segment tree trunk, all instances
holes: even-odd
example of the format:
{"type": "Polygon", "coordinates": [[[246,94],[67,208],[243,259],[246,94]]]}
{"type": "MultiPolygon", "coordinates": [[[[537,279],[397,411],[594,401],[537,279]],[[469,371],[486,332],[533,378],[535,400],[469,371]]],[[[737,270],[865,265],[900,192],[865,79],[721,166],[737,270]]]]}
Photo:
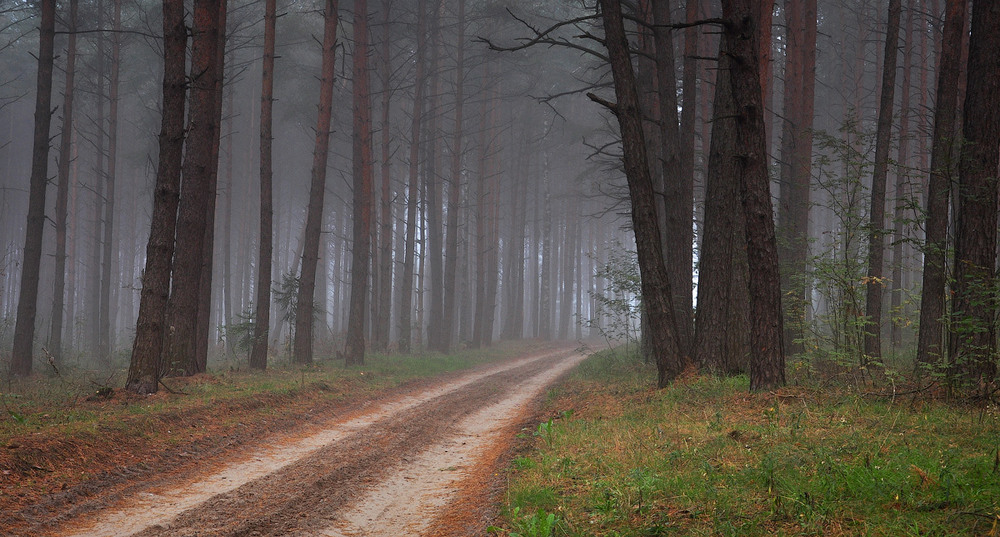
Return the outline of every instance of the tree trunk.
{"type": "Polygon", "coordinates": [[[115,291],[119,286],[112,286],[112,278],[118,275],[115,259],[118,251],[117,240],[114,234],[115,224],[115,208],[117,165],[119,92],[120,81],[121,17],[121,0],[113,0],[113,25],[111,63],[109,87],[108,142],[105,209],[104,218],[103,259],[102,263],[100,315],[100,334],[99,347],[107,363],[111,365],[111,360],[116,311],[112,311],[112,307],[117,310],[115,291]]]}
{"type": "Polygon", "coordinates": [[[414,266],[416,230],[419,225],[417,218],[417,210],[419,194],[419,185],[418,164],[424,88],[424,78],[426,47],[426,0],[419,0],[417,6],[417,24],[416,67],[414,95],[412,114],[407,197],[407,218],[400,297],[399,351],[405,354],[411,352],[414,281],[414,266]]]}
{"type": "Polygon", "coordinates": [[[784,344],[787,353],[796,354],[802,352],[808,298],[806,294],[807,284],[808,232],[811,180],[812,134],[814,105],[817,22],[816,1],[787,0],[786,4],[787,32],[785,81],[781,147],[781,188],[778,219],[780,235],[778,259],[782,261],[781,290],[786,297],[784,311],[784,344]]]}
{"type": "Polygon", "coordinates": [[[903,43],[903,76],[900,88],[901,92],[898,144],[894,190],[894,204],[892,244],[892,274],[890,282],[890,343],[893,351],[900,350],[902,343],[903,316],[902,305],[904,288],[903,273],[905,268],[904,257],[905,235],[904,221],[910,201],[907,191],[909,183],[908,170],[910,131],[911,60],[913,49],[913,8],[907,10],[905,22],[905,35],[903,43]]]}
{"type": "Polygon", "coordinates": [[[964,107],[962,158],[959,164],[958,226],[956,231],[954,304],[956,335],[952,339],[951,358],[958,380],[969,383],[980,395],[987,396],[996,375],[996,337],[995,266],[997,253],[998,175],[1000,136],[1000,43],[1000,5],[995,2],[974,2],[972,10],[972,29],[969,43],[967,92],[964,107]]]}
{"type": "Polygon", "coordinates": [[[721,42],[715,91],[711,137],[705,191],[705,203],[699,276],[695,358],[700,367],[720,374],[731,375],[746,371],[749,357],[750,305],[746,241],[746,223],[740,202],[739,161],[735,143],[737,108],[732,83],[733,59],[721,42]]]}
{"type": "Polygon", "coordinates": [[[760,21],[755,17],[751,0],[723,0],[723,19],[727,21],[723,35],[724,49],[731,58],[729,82],[734,101],[740,105],[735,120],[733,148],[736,159],[736,174],[739,178],[744,217],[748,258],[750,305],[750,354],[749,367],[751,392],[771,389],[785,384],[781,297],[775,232],[767,166],[766,139],[760,83],[759,48],[760,21]]]}
{"type": "Polygon", "coordinates": [[[367,0],[355,0],[354,7],[353,97],[354,101],[353,146],[353,231],[350,310],[345,353],[346,365],[360,365],[364,363],[365,341],[364,330],[371,248],[372,216],[373,162],[371,138],[371,106],[368,59],[368,19],[367,0]]]}
{"type": "Polygon", "coordinates": [[[425,254],[429,268],[429,281],[427,297],[430,317],[427,324],[427,344],[429,348],[440,351],[443,310],[443,264],[444,244],[442,224],[442,208],[439,176],[437,166],[438,158],[438,123],[441,117],[438,110],[441,74],[439,70],[441,52],[440,48],[441,8],[444,0],[435,0],[432,4],[430,36],[430,78],[428,98],[428,110],[431,114],[427,126],[425,145],[425,162],[424,173],[426,189],[426,208],[427,228],[428,241],[425,254]]]}
{"type": "Polygon", "coordinates": [[[868,232],[868,268],[866,280],[866,314],[867,318],[864,339],[864,366],[870,360],[879,360],[881,356],[881,342],[882,306],[885,283],[883,275],[884,261],[885,195],[887,178],[888,156],[890,146],[895,85],[901,4],[901,0],[890,0],[889,7],[880,99],[876,136],[875,164],[872,178],[870,220],[868,232]]]}
{"type": "Polygon", "coordinates": [[[202,265],[205,261],[205,230],[211,190],[213,149],[219,132],[216,122],[216,78],[220,76],[218,56],[219,24],[219,3],[211,0],[195,0],[191,62],[191,88],[188,135],[184,157],[176,242],[184,247],[177,250],[174,261],[169,310],[169,324],[165,354],[166,373],[177,375],[192,375],[198,372],[196,357],[202,265]]]}
{"type": "Polygon", "coordinates": [[[311,176],[310,196],[308,204],[296,310],[294,350],[294,360],[298,363],[307,364],[313,362],[312,343],[315,283],[319,251],[326,178],[335,76],[336,32],[338,23],[337,0],[325,0],[321,80],[319,106],[311,176]]]}
{"type": "Polygon", "coordinates": [[[451,347],[451,342],[455,329],[457,265],[458,261],[459,209],[461,202],[461,193],[464,89],[465,0],[458,0],[458,33],[455,82],[455,124],[453,135],[451,173],[451,181],[449,186],[446,263],[444,275],[444,292],[443,319],[440,336],[440,351],[447,353],[451,347]]]}
{"type": "Polygon", "coordinates": [[[78,0],[70,0],[69,17],[67,24],[68,37],[66,51],[65,86],[63,100],[63,113],[57,175],[57,191],[55,220],[56,244],[53,301],[49,340],[49,349],[59,363],[63,362],[63,325],[65,309],[65,285],[67,257],[67,227],[70,169],[72,153],[76,52],[76,29],[78,9],[78,0]]]}
{"type": "Polygon", "coordinates": [[[139,394],[156,392],[161,371],[161,356],[164,345],[165,326],[174,246],[174,234],[177,221],[182,153],[185,134],[184,124],[185,112],[185,62],[187,34],[184,18],[184,0],[163,0],[164,67],[161,129],[159,137],[159,158],[150,233],[148,240],[139,311],[126,389],[139,394]]]}
{"type": "Polygon", "coordinates": [[[32,360],[42,247],[45,219],[45,208],[50,140],[52,78],[54,59],[55,0],[41,0],[40,32],[34,120],[34,128],[28,211],[25,233],[25,244],[11,364],[11,376],[26,376],[32,373],[32,360]]]}
{"type": "Polygon", "coordinates": [[[655,209],[653,185],[643,136],[636,84],[623,25],[620,3],[616,0],[600,0],[606,45],[611,63],[617,101],[613,108],[620,127],[624,152],[625,172],[629,188],[633,229],[635,235],[641,279],[642,297],[651,330],[652,349],[658,372],[658,386],[664,387],[688,366],[688,358],[680,351],[674,319],[670,283],[664,262],[655,209]]]}
{"type": "Polygon", "coordinates": [[[960,63],[962,52],[962,36],[965,26],[968,1],[964,0],[947,0],[938,77],[929,180],[926,197],[927,213],[925,223],[924,257],[917,355],[917,367],[939,363],[944,356],[943,333],[945,310],[946,260],[949,189],[956,172],[956,160],[954,156],[960,63]]]}
{"type": "Polygon", "coordinates": [[[249,366],[254,369],[266,370],[269,338],[272,271],[273,235],[272,178],[273,174],[272,161],[272,114],[274,98],[273,93],[275,54],[276,0],[265,0],[264,27],[264,50],[263,55],[260,124],[260,220],[254,330],[249,366]]]}
{"type": "Polygon", "coordinates": [[[693,175],[683,164],[680,135],[678,128],[677,97],[672,35],[667,28],[670,24],[669,2],[657,1],[653,3],[653,15],[656,26],[655,41],[655,51],[657,63],[657,83],[660,115],[659,136],[661,142],[659,167],[662,171],[664,207],[665,211],[664,243],[665,261],[673,295],[674,317],[678,332],[678,341],[682,355],[691,356],[694,338],[693,313],[693,175]]]}
{"type": "Polygon", "coordinates": [[[390,118],[391,92],[390,88],[392,69],[390,52],[392,41],[390,22],[391,0],[384,0],[382,10],[383,40],[381,50],[381,173],[381,193],[379,242],[378,287],[372,345],[375,350],[384,351],[388,346],[390,337],[393,273],[393,229],[391,167],[391,147],[390,118]]]}

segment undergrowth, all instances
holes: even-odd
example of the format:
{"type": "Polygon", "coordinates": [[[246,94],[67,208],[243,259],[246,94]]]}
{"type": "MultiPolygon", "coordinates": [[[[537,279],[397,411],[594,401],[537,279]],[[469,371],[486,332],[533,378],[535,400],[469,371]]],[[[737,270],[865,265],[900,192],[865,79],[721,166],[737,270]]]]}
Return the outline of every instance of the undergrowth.
{"type": "Polygon", "coordinates": [[[995,408],[972,408],[937,401],[876,395],[845,386],[822,388],[798,385],[767,394],[749,394],[747,378],[692,377],[662,390],[653,389],[655,370],[635,358],[607,352],[592,356],[567,381],[550,393],[548,404],[554,418],[540,425],[533,451],[515,460],[511,473],[504,528],[493,529],[503,535],[610,536],[701,535],[998,535],[1000,519],[1000,419],[995,408]]]}

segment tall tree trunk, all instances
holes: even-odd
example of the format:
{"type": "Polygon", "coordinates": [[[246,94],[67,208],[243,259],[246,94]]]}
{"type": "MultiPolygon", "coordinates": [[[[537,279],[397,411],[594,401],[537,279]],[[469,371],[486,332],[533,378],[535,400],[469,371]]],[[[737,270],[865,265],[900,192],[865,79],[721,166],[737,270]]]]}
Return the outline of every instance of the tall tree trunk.
{"type": "Polygon", "coordinates": [[[393,252],[392,248],[393,234],[391,163],[390,108],[392,94],[390,87],[392,70],[391,53],[392,37],[390,23],[391,0],[383,0],[382,17],[383,34],[380,60],[381,64],[381,190],[379,243],[378,286],[372,345],[375,350],[383,351],[388,347],[390,335],[393,279],[393,252]]]}
{"type": "Polygon", "coordinates": [[[700,367],[722,374],[730,375],[746,371],[750,352],[749,341],[749,278],[746,245],[746,221],[740,204],[739,159],[735,144],[737,107],[731,80],[734,61],[728,51],[722,47],[726,43],[720,43],[719,63],[716,80],[711,137],[705,191],[705,205],[699,273],[695,358],[700,367]]]}
{"type": "MultiPolygon", "coordinates": [[[[102,338],[101,334],[102,326],[100,322],[103,292],[101,286],[103,279],[102,257],[103,251],[102,243],[103,237],[104,211],[106,178],[105,141],[106,131],[105,118],[105,69],[106,65],[105,32],[98,32],[96,36],[96,73],[97,85],[95,98],[96,112],[93,120],[96,125],[96,137],[95,150],[96,164],[94,168],[94,213],[91,258],[89,265],[91,273],[88,280],[89,293],[88,316],[89,348],[93,351],[96,361],[104,367],[108,366],[109,353],[101,345],[102,338]]],[[[97,26],[103,28],[105,24],[104,0],[97,0],[97,26]]]]}
{"type": "Polygon", "coordinates": [[[198,372],[196,350],[198,338],[199,304],[201,295],[202,265],[205,261],[206,219],[209,207],[209,198],[213,192],[211,185],[215,142],[219,131],[216,121],[216,79],[220,76],[218,55],[219,25],[219,2],[210,0],[195,0],[191,61],[191,90],[188,135],[184,156],[180,204],[178,213],[176,242],[184,247],[177,250],[174,261],[169,310],[169,324],[165,354],[166,373],[177,375],[192,375],[198,372]]]}
{"type": "Polygon", "coordinates": [[[426,246],[426,255],[429,266],[429,282],[426,299],[429,303],[428,335],[427,344],[429,348],[440,351],[443,313],[443,263],[444,245],[442,219],[442,195],[438,169],[438,143],[440,114],[438,110],[441,74],[439,69],[441,53],[440,31],[441,27],[441,10],[444,0],[434,0],[431,5],[433,6],[430,31],[430,77],[428,99],[428,110],[431,114],[427,126],[425,145],[426,158],[424,171],[426,190],[426,209],[428,242],[426,246]]]}
{"type": "MultiPolygon", "coordinates": [[[[49,350],[59,362],[63,361],[63,327],[65,304],[65,285],[67,257],[67,230],[68,202],[70,186],[70,167],[72,155],[76,52],[76,29],[78,9],[78,0],[70,0],[69,17],[67,24],[68,35],[66,52],[65,85],[63,100],[63,113],[57,175],[57,191],[55,220],[56,244],[53,301],[49,340],[49,350]]],[[[70,294],[70,301],[74,300],[70,294]]],[[[71,325],[73,320],[69,317],[71,325]]]]}
{"type": "Polygon", "coordinates": [[[135,393],[153,393],[157,391],[161,365],[174,246],[174,236],[179,198],[182,151],[184,142],[185,94],[186,81],[185,64],[187,33],[184,18],[184,0],[163,0],[163,8],[164,62],[162,115],[159,139],[159,158],[154,195],[150,235],[148,239],[136,331],[126,388],[135,393]]]}
{"type": "Polygon", "coordinates": [[[1000,54],[1000,5],[995,2],[974,2],[972,9],[972,29],[969,42],[967,91],[964,106],[962,157],[959,164],[958,228],[956,232],[954,302],[953,310],[958,318],[952,323],[957,329],[951,349],[951,359],[958,377],[969,384],[983,396],[988,395],[996,375],[996,326],[995,267],[997,252],[998,176],[1000,137],[1000,54]]]}
{"type": "Polygon", "coordinates": [[[731,58],[729,82],[734,101],[740,104],[735,121],[733,149],[737,157],[736,175],[739,179],[744,214],[749,274],[750,316],[750,354],[749,367],[751,392],[771,389],[785,384],[781,298],[775,233],[767,167],[764,116],[760,83],[759,48],[760,20],[756,17],[752,0],[722,0],[723,18],[726,22],[722,38],[723,48],[731,58]]]}
{"type": "Polygon", "coordinates": [[[255,315],[253,341],[249,364],[252,369],[266,369],[269,337],[272,272],[273,235],[272,178],[273,174],[272,161],[272,124],[274,67],[275,61],[276,0],[265,0],[264,29],[264,46],[262,72],[260,127],[260,222],[258,252],[258,270],[256,287],[255,315]]]}
{"type": "Polygon", "coordinates": [[[960,64],[968,1],[964,0],[947,0],[938,74],[930,173],[926,198],[927,210],[925,229],[924,257],[917,355],[917,365],[930,366],[944,357],[942,339],[945,308],[946,262],[949,188],[956,173],[956,161],[954,157],[960,64]]]}
{"type": "Polygon", "coordinates": [[[212,295],[214,264],[216,220],[216,209],[218,197],[218,183],[223,101],[223,89],[225,74],[225,49],[228,12],[227,8],[228,0],[219,0],[218,5],[219,13],[218,17],[217,66],[217,74],[214,90],[213,122],[216,130],[213,136],[211,152],[209,185],[205,219],[203,253],[199,289],[194,362],[193,372],[202,373],[207,370],[207,352],[213,326],[212,319],[212,295]]]}
{"type": "Polygon", "coordinates": [[[315,145],[313,155],[310,192],[303,245],[302,262],[296,306],[294,352],[294,360],[298,363],[313,363],[312,343],[315,282],[318,259],[326,178],[335,76],[336,32],[338,23],[337,0],[325,0],[321,81],[315,145]]]}
{"type": "Polygon", "coordinates": [[[552,315],[553,305],[551,284],[554,258],[552,234],[552,213],[551,209],[550,174],[549,156],[547,151],[544,156],[542,207],[541,238],[541,262],[538,299],[538,319],[536,323],[538,327],[537,337],[549,341],[552,337],[552,315]]]}
{"type": "Polygon", "coordinates": [[[34,128],[28,211],[25,232],[25,243],[11,365],[11,375],[16,376],[26,376],[32,373],[32,356],[37,308],[39,277],[45,219],[45,202],[50,138],[52,78],[54,59],[55,0],[41,0],[41,9],[38,65],[36,81],[36,98],[34,116],[34,128]]]}
{"type": "Polygon", "coordinates": [[[665,267],[654,205],[654,192],[643,136],[636,84],[623,25],[620,3],[616,0],[600,0],[605,37],[615,85],[616,104],[611,105],[620,125],[624,155],[625,172],[630,193],[632,222],[636,241],[641,280],[642,297],[651,330],[652,349],[658,372],[658,386],[664,387],[687,367],[688,360],[679,347],[669,278],[665,267]]]}
{"type": "Polygon", "coordinates": [[[811,180],[812,135],[815,83],[815,64],[817,25],[816,0],[801,1],[789,0],[786,3],[787,33],[784,101],[781,143],[781,190],[779,202],[779,259],[783,264],[781,288],[786,299],[784,310],[784,341],[786,352],[794,354],[802,352],[808,300],[806,295],[807,283],[808,232],[811,180]]]}
{"type": "Polygon", "coordinates": [[[417,6],[417,31],[415,83],[412,114],[407,196],[407,208],[406,231],[403,261],[403,273],[401,278],[399,322],[399,351],[405,354],[411,351],[413,325],[412,321],[414,284],[414,266],[416,231],[419,226],[417,211],[419,194],[419,184],[418,165],[421,127],[423,111],[425,58],[426,52],[426,0],[419,0],[417,6]]]}
{"type": "Polygon", "coordinates": [[[909,122],[910,118],[911,68],[914,41],[913,34],[914,5],[907,10],[905,22],[905,35],[903,45],[903,76],[900,88],[901,92],[898,145],[894,190],[894,206],[892,244],[892,274],[890,282],[890,343],[893,351],[899,351],[902,344],[902,306],[904,288],[903,273],[905,267],[904,256],[905,236],[904,221],[910,201],[907,191],[909,183],[908,168],[910,135],[909,122]]]}
{"type": "Polygon", "coordinates": [[[694,342],[693,309],[693,172],[687,168],[682,157],[681,138],[678,128],[677,97],[672,35],[667,28],[671,23],[668,1],[655,1],[653,5],[653,15],[656,26],[655,37],[655,52],[657,63],[657,85],[660,115],[659,138],[661,142],[659,167],[662,171],[664,207],[665,211],[664,244],[665,261],[673,294],[674,317],[678,332],[678,341],[682,354],[690,356],[694,342]]]}
{"type": "Polygon", "coordinates": [[[364,327],[370,262],[372,223],[373,158],[372,154],[370,78],[368,63],[368,17],[367,0],[355,0],[354,5],[353,97],[354,101],[353,146],[353,231],[350,310],[345,357],[347,365],[360,365],[364,363],[365,342],[364,327]]]}
{"type": "Polygon", "coordinates": [[[102,273],[101,279],[100,326],[100,334],[99,347],[106,358],[107,363],[111,364],[111,358],[115,317],[112,307],[118,310],[114,298],[116,286],[112,287],[112,279],[118,272],[114,262],[118,249],[116,239],[114,235],[118,137],[118,123],[120,72],[121,26],[121,0],[113,0],[113,28],[109,92],[107,175],[106,199],[104,205],[104,227],[102,273]]]}
{"type": "Polygon", "coordinates": [[[868,233],[868,268],[866,280],[866,314],[867,318],[864,339],[865,366],[869,360],[878,360],[881,356],[881,343],[882,305],[885,286],[883,275],[884,256],[885,196],[891,135],[901,8],[901,0],[890,0],[889,7],[880,99],[877,124],[875,162],[872,180],[870,218],[868,233]]]}
{"type": "Polygon", "coordinates": [[[453,134],[451,172],[451,181],[449,186],[446,258],[446,264],[444,274],[444,293],[443,320],[440,333],[440,350],[446,353],[450,350],[452,337],[455,331],[454,324],[456,309],[456,289],[458,254],[459,218],[459,209],[461,202],[461,194],[464,88],[465,10],[465,0],[458,0],[458,36],[456,56],[455,93],[455,124],[453,134]]]}

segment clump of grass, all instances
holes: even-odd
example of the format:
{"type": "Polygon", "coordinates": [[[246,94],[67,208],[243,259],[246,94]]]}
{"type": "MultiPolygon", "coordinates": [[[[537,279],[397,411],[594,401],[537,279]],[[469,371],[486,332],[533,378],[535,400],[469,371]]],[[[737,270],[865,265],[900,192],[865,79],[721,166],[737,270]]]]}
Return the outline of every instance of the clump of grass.
{"type": "Polygon", "coordinates": [[[790,388],[767,394],[749,394],[747,378],[693,377],[662,390],[652,389],[655,370],[636,359],[602,353],[592,357],[548,400],[552,411],[574,409],[572,417],[550,425],[551,433],[537,439],[529,464],[514,465],[507,502],[509,510],[558,512],[562,520],[554,534],[575,536],[722,535],[983,535],[993,530],[1000,516],[1000,418],[994,408],[981,412],[937,402],[925,402],[919,407],[898,401],[867,397],[846,389],[790,388]],[[538,490],[555,493],[539,498],[538,490]]]}

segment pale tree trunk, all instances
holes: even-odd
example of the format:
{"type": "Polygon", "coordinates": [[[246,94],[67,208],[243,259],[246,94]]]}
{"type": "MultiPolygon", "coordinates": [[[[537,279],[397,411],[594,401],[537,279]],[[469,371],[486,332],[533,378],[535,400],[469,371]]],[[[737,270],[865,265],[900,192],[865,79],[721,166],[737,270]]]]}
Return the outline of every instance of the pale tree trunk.
{"type": "Polygon", "coordinates": [[[104,219],[103,258],[102,264],[100,314],[100,334],[99,347],[106,358],[107,363],[111,364],[111,356],[116,312],[112,312],[112,307],[117,308],[115,290],[118,286],[112,286],[112,278],[117,276],[117,267],[115,261],[118,248],[117,239],[114,234],[115,224],[115,208],[117,163],[119,94],[120,78],[121,26],[121,0],[113,0],[113,25],[109,95],[107,173],[106,178],[107,182],[104,219]]]}
{"type": "Polygon", "coordinates": [[[938,75],[929,181],[926,196],[927,215],[925,222],[925,237],[922,287],[917,354],[917,366],[930,366],[944,358],[943,331],[943,318],[945,313],[946,257],[948,218],[949,186],[955,177],[957,160],[954,156],[957,117],[959,76],[963,34],[968,2],[964,0],[947,0],[938,75]]]}
{"type": "Polygon", "coordinates": [[[296,305],[294,360],[298,363],[313,363],[313,319],[315,283],[319,251],[326,178],[335,76],[336,32],[338,23],[337,0],[325,0],[321,80],[315,144],[313,154],[309,203],[308,204],[298,294],[296,305]]]}
{"type": "Polygon", "coordinates": [[[449,185],[446,264],[444,274],[444,291],[443,320],[440,332],[440,350],[446,353],[450,350],[454,329],[456,305],[458,249],[459,223],[459,210],[461,199],[464,85],[465,13],[465,0],[458,0],[458,38],[456,56],[455,124],[453,134],[451,172],[451,181],[449,185]]]}
{"type": "MultiPolygon", "coordinates": [[[[69,19],[67,25],[68,36],[66,52],[65,85],[63,100],[63,113],[57,176],[57,191],[55,220],[56,236],[56,247],[52,314],[48,348],[58,362],[63,362],[63,327],[65,304],[65,284],[67,257],[67,224],[70,183],[70,168],[72,153],[76,50],[76,28],[78,9],[78,0],[70,0],[69,19]]],[[[70,294],[70,302],[74,298],[70,294]]],[[[74,322],[70,316],[69,322],[74,322]]]]}
{"type": "Polygon", "coordinates": [[[163,0],[163,8],[164,62],[162,115],[159,139],[159,160],[154,193],[151,226],[146,252],[146,258],[137,324],[126,388],[134,393],[153,393],[157,391],[161,365],[174,245],[174,236],[179,198],[181,163],[185,131],[184,127],[186,74],[185,61],[187,34],[184,18],[184,0],[163,0]]]}
{"type": "Polygon", "coordinates": [[[405,242],[403,260],[403,273],[401,279],[399,321],[399,351],[403,353],[411,352],[414,281],[414,266],[416,231],[419,226],[417,211],[419,192],[419,184],[418,165],[422,116],[426,46],[426,0],[419,0],[417,6],[417,21],[416,70],[411,129],[407,197],[407,213],[405,242]]]}
{"type": "Polygon", "coordinates": [[[14,376],[26,376],[32,373],[32,360],[42,247],[45,218],[45,207],[50,139],[52,77],[54,60],[55,0],[41,0],[40,32],[34,120],[34,128],[28,211],[19,298],[10,373],[14,376]]]}
{"type": "Polygon", "coordinates": [[[662,247],[654,204],[654,194],[643,134],[635,77],[629,55],[628,44],[623,25],[620,3],[616,0],[599,0],[605,34],[605,44],[608,50],[615,86],[616,104],[609,104],[617,117],[621,132],[624,154],[625,173],[630,193],[633,231],[635,235],[641,279],[642,297],[649,323],[653,355],[658,371],[658,386],[664,387],[687,367],[688,359],[680,352],[674,318],[669,277],[663,259],[662,247]]]}
{"type": "Polygon", "coordinates": [[[955,257],[954,312],[960,312],[952,325],[959,330],[952,339],[951,358],[955,373],[960,381],[969,383],[981,396],[989,397],[996,374],[996,336],[995,267],[997,252],[998,176],[1000,137],[1000,44],[1000,4],[993,2],[974,2],[971,15],[972,29],[969,42],[967,87],[964,108],[962,156],[959,165],[958,227],[956,233],[955,257]]]}
{"type": "Polygon", "coordinates": [[[388,346],[390,335],[392,296],[393,257],[392,242],[393,237],[392,204],[390,110],[392,92],[390,88],[392,69],[390,52],[392,40],[389,15],[391,10],[391,0],[384,0],[382,8],[383,35],[380,60],[381,64],[381,196],[378,241],[379,239],[378,272],[376,276],[378,281],[372,346],[375,350],[384,351],[388,346]]]}
{"type": "Polygon", "coordinates": [[[901,8],[901,0],[890,0],[889,7],[880,99],[876,136],[876,148],[871,193],[870,220],[868,232],[868,267],[866,279],[866,318],[863,366],[870,360],[879,360],[881,356],[882,303],[885,286],[883,274],[884,256],[885,206],[887,174],[891,135],[901,8]]]}
{"type": "Polygon", "coordinates": [[[350,307],[345,356],[347,365],[360,365],[364,363],[365,343],[365,333],[364,329],[370,261],[372,222],[373,158],[372,153],[370,76],[368,64],[368,19],[367,0],[355,0],[354,5],[353,97],[354,101],[353,142],[353,234],[350,307]]]}
{"type": "Polygon", "coordinates": [[[169,310],[169,322],[164,360],[165,372],[174,375],[192,375],[198,372],[195,357],[197,342],[202,265],[205,261],[205,229],[210,197],[214,141],[219,136],[216,122],[216,78],[220,76],[218,63],[219,17],[219,3],[211,0],[195,0],[191,63],[191,88],[188,135],[184,157],[180,203],[178,215],[176,241],[180,246],[174,260],[169,310]]]}
{"type": "Polygon", "coordinates": [[[905,35],[903,45],[903,76],[901,86],[901,93],[898,147],[894,191],[894,207],[892,245],[892,274],[890,284],[890,343],[893,351],[899,350],[902,344],[902,300],[905,287],[903,282],[905,237],[904,220],[909,203],[907,190],[909,185],[908,169],[910,134],[909,125],[910,115],[911,75],[911,60],[913,48],[913,11],[912,6],[907,12],[905,23],[905,35]]]}
{"type": "Polygon", "coordinates": [[[272,272],[273,235],[272,178],[272,129],[273,89],[275,52],[276,0],[265,0],[264,29],[264,50],[263,54],[260,125],[260,220],[254,330],[252,347],[249,364],[252,369],[266,370],[269,338],[272,272]]]}

